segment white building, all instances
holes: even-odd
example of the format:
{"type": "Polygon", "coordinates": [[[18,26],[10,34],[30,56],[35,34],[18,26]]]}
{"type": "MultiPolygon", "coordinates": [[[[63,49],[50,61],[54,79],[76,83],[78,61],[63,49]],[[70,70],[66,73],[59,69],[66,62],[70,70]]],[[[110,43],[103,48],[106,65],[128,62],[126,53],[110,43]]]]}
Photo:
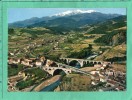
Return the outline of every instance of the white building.
{"type": "Polygon", "coordinates": [[[42,68],[43,63],[41,61],[37,61],[35,64],[37,68],[38,67],[42,68]]]}

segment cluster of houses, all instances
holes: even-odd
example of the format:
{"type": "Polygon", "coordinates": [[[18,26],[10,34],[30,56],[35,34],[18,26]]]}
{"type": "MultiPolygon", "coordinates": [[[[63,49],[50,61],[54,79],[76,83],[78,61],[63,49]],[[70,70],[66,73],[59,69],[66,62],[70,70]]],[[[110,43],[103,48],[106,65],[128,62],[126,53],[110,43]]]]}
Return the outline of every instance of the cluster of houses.
{"type": "Polygon", "coordinates": [[[53,67],[51,66],[55,67],[59,67],[58,66],[54,61],[47,59],[43,56],[42,57],[32,58],[21,58],[23,59],[19,58],[18,59],[16,58],[8,58],[8,63],[9,65],[13,64],[17,64],[15,65],[20,64],[21,64],[25,66],[26,67],[33,68],[31,67],[36,67],[43,68],[43,66],[48,67],[53,67]]]}
{"type": "Polygon", "coordinates": [[[20,90],[16,88],[16,84],[20,81],[22,80],[25,81],[30,78],[34,78],[35,76],[35,74],[25,73],[25,70],[29,68],[33,68],[31,67],[36,68],[44,66],[43,65],[44,63],[46,67],[53,66],[56,64],[52,61],[47,59],[46,61],[45,57],[41,57],[38,59],[33,58],[27,59],[19,59],[9,58],[8,61],[9,64],[22,64],[28,67],[24,69],[19,72],[18,73],[17,75],[9,77],[8,80],[8,91],[18,91],[20,90]],[[34,66],[36,67],[33,67],[32,65],[35,64],[34,66]]]}
{"type": "Polygon", "coordinates": [[[97,86],[97,89],[100,91],[116,91],[125,90],[126,88],[126,73],[125,73],[121,71],[114,70],[113,68],[109,67],[105,68],[107,67],[100,67],[99,69],[98,67],[95,71],[91,71],[91,75],[92,83],[91,81],[92,86],[97,86]],[[101,83],[105,83],[100,87],[99,86],[100,82],[101,83]]]}
{"type": "MultiPolygon", "coordinates": [[[[109,62],[105,62],[101,64],[97,64],[93,67],[97,67],[96,70],[90,72],[92,81],[91,84],[93,86],[97,86],[97,89],[97,90],[102,91],[112,91],[112,90],[116,91],[125,90],[126,88],[126,73],[121,71],[118,71],[109,66],[110,64],[109,62]],[[100,83],[104,83],[102,87],[98,86],[100,83]],[[99,66],[101,67],[98,67],[99,66]]],[[[56,67],[58,66],[55,62],[47,59],[43,56],[35,58],[17,58],[19,59],[13,58],[8,58],[8,64],[21,64],[25,66],[30,68],[35,67],[37,67],[42,68],[43,66],[48,67],[50,66],[51,68],[52,66],[56,67]]],[[[22,78],[24,80],[25,80],[29,77],[35,77],[33,76],[27,75],[22,71],[20,71],[17,76],[17,77],[10,78],[8,79],[9,83],[8,82],[9,86],[8,84],[10,91],[11,89],[15,90],[15,86],[18,79],[18,81],[22,78]]]]}
{"type": "Polygon", "coordinates": [[[44,56],[43,56],[39,58],[21,58],[15,59],[17,58],[8,58],[8,64],[21,64],[28,67],[40,67],[40,68],[45,64],[46,60],[44,56]]]}

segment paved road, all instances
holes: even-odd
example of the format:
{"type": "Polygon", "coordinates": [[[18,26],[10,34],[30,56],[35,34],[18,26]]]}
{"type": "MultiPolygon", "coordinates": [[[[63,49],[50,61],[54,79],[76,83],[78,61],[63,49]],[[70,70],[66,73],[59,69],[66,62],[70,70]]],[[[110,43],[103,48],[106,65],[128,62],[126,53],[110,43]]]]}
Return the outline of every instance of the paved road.
{"type": "Polygon", "coordinates": [[[64,64],[56,62],[54,63],[56,63],[60,66],[58,67],[62,67],[66,66],[64,67],[69,68],[73,71],[81,73],[87,75],[91,75],[90,72],[83,71],[78,68],[74,67],[64,64]]]}

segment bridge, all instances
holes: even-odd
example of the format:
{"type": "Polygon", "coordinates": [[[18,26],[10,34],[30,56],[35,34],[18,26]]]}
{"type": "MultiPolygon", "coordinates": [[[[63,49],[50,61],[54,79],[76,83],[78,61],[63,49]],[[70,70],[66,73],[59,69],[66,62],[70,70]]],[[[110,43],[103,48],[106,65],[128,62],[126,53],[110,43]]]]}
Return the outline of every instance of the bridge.
{"type": "Polygon", "coordinates": [[[69,74],[73,71],[69,68],[65,68],[59,67],[44,67],[43,69],[53,76],[58,74],[63,71],[67,74],[69,74]]]}
{"type": "MultiPolygon", "coordinates": [[[[91,63],[95,65],[96,64],[104,64],[106,62],[103,61],[95,61],[86,59],[82,59],[70,58],[61,58],[59,59],[65,62],[66,62],[69,66],[72,61],[77,61],[80,65],[82,68],[84,65],[85,64],[91,63]]],[[[109,64],[111,64],[111,62],[107,62],[109,64]]]]}
{"type": "Polygon", "coordinates": [[[59,59],[65,62],[65,60],[68,65],[56,62],[55,62],[57,65],[57,67],[45,66],[42,68],[50,74],[53,75],[55,75],[60,72],[63,71],[67,74],[70,74],[72,71],[80,73],[87,75],[91,75],[90,72],[83,71],[78,68],[71,66],[70,65],[71,62],[73,61],[77,61],[80,65],[82,68],[84,64],[86,64],[91,63],[95,65],[96,64],[103,64],[101,65],[105,64],[106,65],[111,64],[111,62],[97,61],[90,60],[84,59],[69,58],[61,58],[59,59]]]}
{"type": "Polygon", "coordinates": [[[77,68],[64,64],[56,62],[55,62],[58,66],[59,67],[55,67],[47,66],[49,67],[44,66],[43,69],[44,70],[48,72],[48,73],[52,75],[56,75],[60,72],[63,71],[67,74],[70,74],[72,71],[80,73],[87,75],[91,75],[90,72],[83,71],[77,68]]]}

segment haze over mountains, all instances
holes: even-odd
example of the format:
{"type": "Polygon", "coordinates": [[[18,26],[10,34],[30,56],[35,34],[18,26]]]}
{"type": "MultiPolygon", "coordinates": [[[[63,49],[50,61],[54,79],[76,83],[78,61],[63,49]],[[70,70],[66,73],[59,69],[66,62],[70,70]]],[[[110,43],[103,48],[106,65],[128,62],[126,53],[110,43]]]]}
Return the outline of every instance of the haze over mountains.
{"type": "Polygon", "coordinates": [[[121,16],[123,15],[115,14],[106,14],[98,12],[94,10],[74,10],[72,11],[68,11],[60,13],[50,16],[40,17],[42,18],[35,17],[21,21],[18,21],[13,23],[9,23],[9,28],[13,28],[26,27],[59,27],[72,28],[70,29],[74,28],[78,28],[86,25],[90,25],[95,24],[101,22],[103,22],[109,19],[115,18],[116,17],[121,16]]]}

